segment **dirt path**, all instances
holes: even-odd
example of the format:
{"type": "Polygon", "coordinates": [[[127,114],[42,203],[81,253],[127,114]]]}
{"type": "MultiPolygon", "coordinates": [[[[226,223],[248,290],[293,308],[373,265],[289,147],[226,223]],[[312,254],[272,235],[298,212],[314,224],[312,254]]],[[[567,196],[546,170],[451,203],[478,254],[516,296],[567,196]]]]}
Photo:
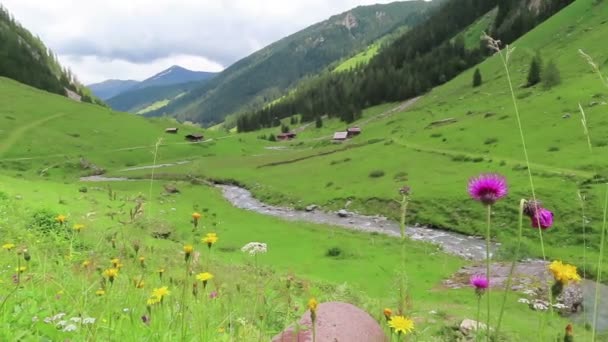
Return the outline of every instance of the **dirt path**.
{"type": "Polygon", "coordinates": [[[15,130],[11,131],[7,138],[4,139],[0,144],[0,157],[2,157],[27,131],[45,123],[49,121],[67,115],[64,113],[60,113],[37,120],[17,128],[15,130]]]}

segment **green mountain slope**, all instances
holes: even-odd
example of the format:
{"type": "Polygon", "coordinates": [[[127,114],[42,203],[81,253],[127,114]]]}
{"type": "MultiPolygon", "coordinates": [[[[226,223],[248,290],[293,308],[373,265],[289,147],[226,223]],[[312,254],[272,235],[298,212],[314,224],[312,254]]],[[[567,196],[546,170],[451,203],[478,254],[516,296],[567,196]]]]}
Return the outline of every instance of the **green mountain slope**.
{"type": "Polygon", "coordinates": [[[129,90],[107,100],[107,104],[112,108],[116,110],[135,113],[151,105],[160,101],[169,101],[174,99],[179,96],[184,94],[203,83],[208,81],[201,81],[199,82],[190,82],[177,84],[145,87],[140,89],[129,90]]]}
{"type": "Polygon", "coordinates": [[[283,39],[239,61],[225,70],[205,85],[192,91],[158,111],[149,114],[154,115],[170,114],[182,120],[188,119],[207,124],[220,122],[228,114],[240,111],[246,108],[261,106],[279,96],[286,89],[304,77],[315,74],[332,63],[363,49],[380,37],[401,26],[413,26],[424,18],[423,12],[438,2],[409,1],[389,4],[360,7],[333,17],[283,39]]]}
{"type": "Polygon", "coordinates": [[[8,77],[43,90],[62,95],[67,96],[69,91],[76,93],[86,102],[93,102],[102,103],[92,95],[89,89],[80,84],[75,75],[68,69],[63,68],[59,63],[55,55],[44,44],[41,40],[33,35],[16,21],[5,8],[0,5],[0,76],[8,77]]]}

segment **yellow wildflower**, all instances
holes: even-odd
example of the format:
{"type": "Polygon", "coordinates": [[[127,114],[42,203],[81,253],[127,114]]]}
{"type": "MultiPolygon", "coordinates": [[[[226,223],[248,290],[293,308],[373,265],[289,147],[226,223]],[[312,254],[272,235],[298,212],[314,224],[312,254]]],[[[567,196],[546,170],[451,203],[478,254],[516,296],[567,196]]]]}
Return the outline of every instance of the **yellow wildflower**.
{"type": "Polygon", "coordinates": [[[569,281],[573,281],[577,282],[581,280],[581,278],[577,271],[576,265],[565,264],[560,261],[555,260],[550,264],[549,269],[554,276],[555,280],[563,284],[567,284],[569,281]]]}
{"type": "Polygon", "coordinates": [[[147,299],[146,303],[149,307],[150,306],[154,305],[160,302],[160,300],[159,298],[155,296],[151,296],[151,297],[147,299]]]}
{"type": "Polygon", "coordinates": [[[15,244],[11,243],[7,243],[3,245],[2,244],[2,249],[8,250],[9,251],[15,248],[15,244]]]}
{"type": "Polygon", "coordinates": [[[214,243],[215,244],[218,240],[217,234],[215,233],[207,233],[205,237],[202,240],[202,242],[207,244],[210,249],[214,243]]]}
{"type": "Polygon", "coordinates": [[[26,271],[28,269],[24,266],[20,266],[22,267],[17,267],[16,270],[18,273],[22,273],[26,271]]]}
{"type": "Polygon", "coordinates": [[[79,232],[86,227],[85,226],[84,224],[76,224],[73,226],[73,230],[77,231],[75,232],[79,232]]]}
{"type": "Polygon", "coordinates": [[[385,308],[383,311],[384,315],[388,322],[388,319],[389,321],[392,315],[392,310],[389,308],[385,308]]]}
{"type": "Polygon", "coordinates": [[[119,271],[118,269],[114,268],[108,268],[110,269],[106,269],[103,273],[104,276],[108,278],[108,280],[112,283],[117,276],[119,271]]]}
{"type": "Polygon", "coordinates": [[[155,288],[152,293],[152,297],[156,297],[162,300],[165,296],[170,295],[170,292],[166,286],[164,286],[160,288],[155,288]]]}
{"type": "Polygon", "coordinates": [[[318,305],[318,303],[316,299],[315,298],[311,298],[308,302],[308,307],[311,311],[316,312],[318,305]]]}
{"type": "Polygon", "coordinates": [[[83,261],[81,265],[82,265],[83,268],[85,268],[89,266],[90,266],[91,262],[88,260],[84,260],[86,261],[83,261]]]}
{"type": "Polygon", "coordinates": [[[212,274],[208,272],[204,272],[197,275],[196,278],[197,280],[205,282],[206,281],[210,280],[214,278],[213,274],[212,274]]]}
{"type": "Polygon", "coordinates": [[[61,215],[58,215],[55,219],[58,223],[63,224],[67,221],[67,217],[65,215],[59,214],[61,215]]]}
{"type": "Polygon", "coordinates": [[[414,322],[410,319],[406,317],[402,316],[394,316],[389,320],[388,324],[394,331],[396,333],[401,334],[401,333],[405,334],[409,333],[414,330],[414,322]]]}
{"type": "Polygon", "coordinates": [[[101,289],[99,289],[94,293],[98,296],[102,296],[105,295],[106,291],[105,293],[105,290],[101,289]]]}
{"type": "Polygon", "coordinates": [[[203,216],[200,213],[196,212],[192,213],[192,217],[194,220],[198,220],[203,216]]]}
{"type": "Polygon", "coordinates": [[[111,264],[112,264],[114,268],[118,268],[118,266],[120,263],[120,259],[118,258],[115,258],[111,259],[111,264]]]}
{"type": "Polygon", "coordinates": [[[193,246],[188,244],[189,245],[185,245],[183,248],[185,255],[185,259],[187,262],[190,258],[194,249],[193,246]]]}

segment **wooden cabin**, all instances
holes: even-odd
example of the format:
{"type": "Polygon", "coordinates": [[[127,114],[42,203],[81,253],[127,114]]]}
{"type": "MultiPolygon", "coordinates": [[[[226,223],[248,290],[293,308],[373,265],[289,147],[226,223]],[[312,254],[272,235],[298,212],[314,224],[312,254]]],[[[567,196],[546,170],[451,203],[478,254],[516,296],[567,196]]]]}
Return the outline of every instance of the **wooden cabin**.
{"type": "Polygon", "coordinates": [[[201,134],[199,133],[195,133],[193,134],[189,134],[185,136],[185,139],[191,142],[198,142],[203,140],[204,138],[205,137],[201,134]]]}
{"type": "Polygon", "coordinates": [[[348,137],[348,132],[346,131],[342,131],[344,132],[335,132],[333,136],[333,140],[336,141],[343,141],[347,139],[348,137]]]}
{"type": "Polygon", "coordinates": [[[349,138],[361,134],[361,128],[357,127],[351,127],[347,129],[347,134],[349,138]]]}
{"type": "Polygon", "coordinates": [[[173,134],[177,134],[179,129],[174,127],[172,128],[167,128],[165,129],[165,133],[173,134]]]}
{"type": "Polygon", "coordinates": [[[296,133],[290,132],[285,132],[287,133],[282,133],[277,135],[277,140],[282,141],[291,140],[295,138],[296,137],[296,133]]]}

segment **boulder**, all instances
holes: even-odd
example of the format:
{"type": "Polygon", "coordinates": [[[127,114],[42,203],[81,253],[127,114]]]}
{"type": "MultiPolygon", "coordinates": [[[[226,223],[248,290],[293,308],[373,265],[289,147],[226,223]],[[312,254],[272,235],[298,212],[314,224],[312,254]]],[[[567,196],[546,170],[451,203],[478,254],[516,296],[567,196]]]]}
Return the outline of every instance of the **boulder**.
{"type": "Polygon", "coordinates": [[[478,322],[474,320],[468,319],[464,319],[461,323],[459,327],[459,329],[465,336],[471,334],[469,333],[477,331],[478,326],[480,330],[486,330],[486,326],[484,323],[478,322]]]}
{"type": "Polygon", "coordinates": [[[344,218],[349,216],[350,214],[349,212],[343,209],[342,209],[337,212],[337,214],[338,216],[344,218]]]}
{"type": "Polygon", "coordinates": [[[583,301],[583,291],[581,285],[578,283],[571,282],[563,288],[562,293],[556,298],[558,304],[562,304],[563,308],[558,307],[559,312],[565,315],[577,312],[582,309],[583,301]]]}
{"type": "Polygon", "coordinates": [[[304,209],[308,212],[311,212],[317,209],[318,207],[317,205],[313,204],[308,206],[304,209]]]}
{"type": "MultiPolygon", "coordinates": [[[[317,309],[317,319],[315,324],[316,332],[316,342],[353,342],[357,341],[364,342],[384,342],[389,341],[385,335],[381,327],[369,314],[352,304],[340,302],[329,302],[320,304],[317,309]]],[[[272,342],[312,342],[312,322],[310,316],[310,311],[306,311],[297,324],[301,327],[296,334],[296,329],[292,325],[272,339],[272,342]]]]}

